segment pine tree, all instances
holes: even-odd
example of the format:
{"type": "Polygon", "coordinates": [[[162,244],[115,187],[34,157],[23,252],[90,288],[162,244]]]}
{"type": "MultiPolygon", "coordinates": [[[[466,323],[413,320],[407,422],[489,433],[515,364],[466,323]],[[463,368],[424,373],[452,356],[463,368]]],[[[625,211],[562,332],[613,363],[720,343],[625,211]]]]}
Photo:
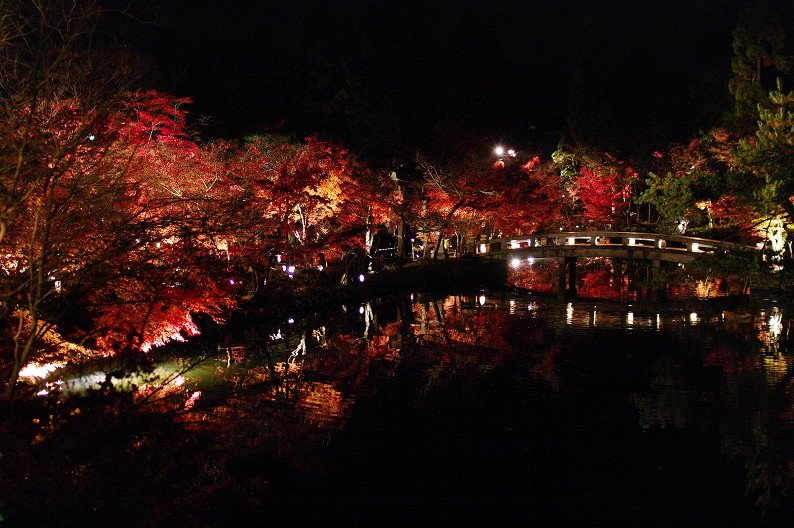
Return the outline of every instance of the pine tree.
{"type": "Polygon", "coordinates": [[[790,200],[794,194],[794,91],[786,94],[782,92],[782,83],[778,82],[778,89],[769,95],[769,107],[758,106],[757,130],[753,138],[741,141],[733,153],[734,163],[733,182],[746,198],[756,201],[764,214],[774,214],[781,208],[788,216],[790,221],[794,221],[794,203],[790,200]]]}
{"type": "Polygon", "coordinates": [[[791,60],[783,54],[785,33],[776,15],[766,6],[759,1],[753,1],[747,5],[733,33],[733,45],[734,57],[732,61],[733,76],[729,82],[729,89],[735,100],[733,119],[735,128],[742,129],[751,125],[757,116],[756,106],[768,103],[766,95],[771,87],[769,83],[782,73],[789,72],[791,60]]]}

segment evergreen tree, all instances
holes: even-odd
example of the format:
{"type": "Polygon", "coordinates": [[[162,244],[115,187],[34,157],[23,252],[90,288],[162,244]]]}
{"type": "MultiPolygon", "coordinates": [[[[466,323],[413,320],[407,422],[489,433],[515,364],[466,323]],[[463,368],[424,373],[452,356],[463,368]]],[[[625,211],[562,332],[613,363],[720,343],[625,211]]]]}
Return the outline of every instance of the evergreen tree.
{"type": "Polygon", "coordinates": [[[774,214],[781,209],[786,213],[790,221],[794,221],[794,203],[790,200],[794,194],[794,92],[782,93],[782,83],[778,81],[778,89],[769,94],[769,107],[759,105],[758,112],[757,130],[753,138],[740,141],[738,146],[733,152],[734,168],[731,181],[742,197],[757,203],[761,214],[774,214]]]}
{"type": "Polygon", "coordinates": [[[752,126],[758,115],[756,109],[759,104],[766,104],[768,100],[766,95],[773,86],[769,84],[781,74],[789,72],[791,60],[783,54],[785,33],[775,13],[760,0],[754,0],[747,4],[733,33],[733,47],[734,55],[732,62],[733,77],[729,80],[729,88],[735,102],[733,114],[727,119],[733,122],[733,126],[741,131],[752,126]]]}

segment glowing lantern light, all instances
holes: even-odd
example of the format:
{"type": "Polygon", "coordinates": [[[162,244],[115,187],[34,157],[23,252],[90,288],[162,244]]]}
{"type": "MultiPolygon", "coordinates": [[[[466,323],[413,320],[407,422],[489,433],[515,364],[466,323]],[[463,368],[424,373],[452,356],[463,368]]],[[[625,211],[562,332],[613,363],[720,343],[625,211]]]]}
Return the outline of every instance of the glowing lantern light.
{"type": "Polygon", "coordinates": [[[358,278],[359,282],[363,283],[365,280],[365,276],[362,274],[360,274],[358,278]]]}
{"type": "Polygon", "coordinates": [[[515,268],[519,267],[521,263],[520,259],[516,258],[515,258],[511,260],[511,265],[515,268]]]}

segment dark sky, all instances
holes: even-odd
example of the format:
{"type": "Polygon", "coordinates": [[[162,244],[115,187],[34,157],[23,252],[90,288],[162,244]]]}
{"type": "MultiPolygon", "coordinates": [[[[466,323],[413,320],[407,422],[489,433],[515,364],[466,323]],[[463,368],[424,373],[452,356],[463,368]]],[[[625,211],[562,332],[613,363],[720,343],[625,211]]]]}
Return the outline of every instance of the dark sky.
{"type": "Polygon", "coordinates": [[[728,99],[732,33],[743,0],[696,0],[659,2],[575,1],[387,1],[282,2],[229,0],[163,0],[159,9],[150,8],[142,18],[157,23],[134,26],[135,45],[158,66],[157,87],[194,98],[193,115],[214,115],[211,134],[236,135],[282,124],[282,130],[301,136],[315,132],[373,156],[403,153],[417,147],[438,150],[469,139],[548,147],[563,135],[615,150],[661,145],[712,125],[728,99]]]}

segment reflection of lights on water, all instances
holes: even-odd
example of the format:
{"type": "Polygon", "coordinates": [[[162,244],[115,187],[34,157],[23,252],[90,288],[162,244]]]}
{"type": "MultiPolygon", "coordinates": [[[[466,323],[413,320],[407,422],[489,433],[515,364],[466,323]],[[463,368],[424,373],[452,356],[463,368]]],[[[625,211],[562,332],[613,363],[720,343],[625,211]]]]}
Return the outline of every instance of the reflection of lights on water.
{"type": "Polygon", "coordinates": [[[567,324],[571,324],[572,323],[573,315],[574,312],[572,303],[568,303],[566,309],[567,324]]]}
{"type": "Polygon", "coordinates": [[[485,304],[486,302],[486,296],[484,295],[480,295],[478,299],[479,303],[481,306],[485,304]]]}
{"type": "Polygon", "coordinates": [[[661,328],[662,324],[661,323],[661,318],[660,314],[656,314],[656,323],[657,329],[661,328]]]}
{"type": "Polygon", "coordinates": [[[778,311],[776,306],[773,311],[768,320],[769,331],[771,339],[776,339],[780,336],[782,329],[782,313],[778,311]]]}
{"type": "Polygon", "coordinates": [[[593,311],[593,315],[592,319],[593,323],[593,327],[597,325],[597,311],[594,307],[593,311]]]}
{"type": "Polygon", "coordinates": [[[634,323],[634,316],[633,312],[628,312],[626,317],[626,321],[628,325],[633,325],[634,323]]]}
{"type": "Polygon", "coordinates": [[[510,309],[510,313],[513,314],[515,313],[515,308],[516,304],[515,300],[511,299],[509,303],[510,309]]]}
{"type": "Polygon", "coordinates": [[[511,265],[515,268],[519,267],[521,263],[520,259],[516,258],[513,258],[511,261],[511,265]]]}
{"type": "Polygon", "coordinates": [[[528,311],[533,311],[537,308],[535,303],[534,302],[532,302],[527,305],[528,311]]]}
{"type": "Polygon", "coordinates": [[[697,323],[698,319],[698,317],[697,313],[693,312],[690,315],[690,322],[693,323],[697,323]]]}

